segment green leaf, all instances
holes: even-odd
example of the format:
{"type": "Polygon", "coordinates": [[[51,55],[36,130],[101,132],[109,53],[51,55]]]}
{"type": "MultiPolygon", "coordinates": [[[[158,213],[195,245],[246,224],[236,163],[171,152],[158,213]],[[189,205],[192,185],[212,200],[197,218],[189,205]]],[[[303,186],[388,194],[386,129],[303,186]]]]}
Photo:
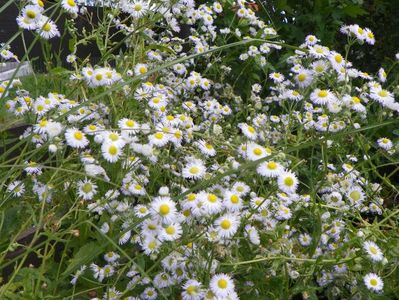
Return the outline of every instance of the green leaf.
{"type": "Polygon", "coordinates": [[[97,256],[101,254],[107,245],[108,243],[104,242],[100,244],[101,243],[95,242],[90,242],[79,249],[72,260],[71,261],[67,269],[63,272],[62,276],[66,276],[70,274],[81,266],[90,262],[94,260],[97,256]]]}
{"type": "Polygon", "coordinates": [[[365,15],[369,13],[361,7],[359,6],[350,4],[343,8],[342,11],[347,15],[351,17],[355,17],[365,15]]]}
{"type": "Polygon", "coordinates": [[[151,44],[147,46],[146,45],[146,50],[150,49],[154,49],[159,50],[162,52],[166,52],[172,54],[176,54],[174,50],[169,47],[163,46],[164,45],[155,44],[151,44]]]}

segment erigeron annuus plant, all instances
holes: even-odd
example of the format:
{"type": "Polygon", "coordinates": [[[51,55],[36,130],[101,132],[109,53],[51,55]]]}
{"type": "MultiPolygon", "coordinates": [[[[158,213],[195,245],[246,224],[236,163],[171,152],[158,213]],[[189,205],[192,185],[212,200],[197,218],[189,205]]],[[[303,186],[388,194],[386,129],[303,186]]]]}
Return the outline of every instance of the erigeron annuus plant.
{"type": "MultiPolygon", "coordinates": [[[[69,88],[65,94],[50,89],[46,94],[36,95],[15,78],[0,84],[0,96],[5,110],[16,118],[24,118],[29,126],[15,145],[5,151],[1,158],[2,207],[7,208],[26,203],[35,211],[24,225],[38,228],[29,247],[42,235],[47,237],[40,252],[42,263],[37,269],[24,269],[25,253],[0,291],[1,298],[16,293],[38,297],[97,297],[105,299],[253,299],[302,297],[358,298],[379,296],[394,297],[398,295],[398,209],[388,202],[397,194],[396,169],[385,175],[380,168],[397,164],[397,140],[392,132],[397,124],[398,103],[388,75],[382,68],[375,77],[356,69],[349,61],[351,48],[363,43],[375,44],[373,33],[356,25],[342,27],[342,32],[348,36],[348,45],[343,53],[323,46],[317,37],[309,35],[299,47],[285,45],[277,39],[275,30],[259,19],[246,1],[196,3],[192,1],[120,1],[104,7],[104,19],[89,32],[78,32],[74,24],[75,17],[87,15],[87,8],[72,0],[50,6],[40,1],[22,2],[18,25],[36,36],[35,42],[57,37],[60,30],[49,15],[61,13],[67,16],[68,29],[75,43],[66,59],[71,66],[66,84],[69,88]],[[97,65],[77,56],[78,47],[94,39],[102,55],[97,65]],[[285,61],[286,69],[276,70],[272,67],[273,53],[295,49],[285,61]],[[62,243],[61,258],[54,259],[54,243],[62,243]],[[110,36],[114,29],[124,37],[115,43],[110,36]],[[33,279],[33,289],[23,287],[23,281],[33,279]],[[11,149],[18,149],[18,157],[10,157],[11,149]],[[244,73],[256,73],[256,80],[244,73]],[[115,54],[122,43],[127,47],[115,54]]],[[[2,264],[11,265],[6,256],[19,234],[12,232],[1,256],[2,264]]],[[[16,59],[6,43],[2,48],[2,60],[16,59]]]]}

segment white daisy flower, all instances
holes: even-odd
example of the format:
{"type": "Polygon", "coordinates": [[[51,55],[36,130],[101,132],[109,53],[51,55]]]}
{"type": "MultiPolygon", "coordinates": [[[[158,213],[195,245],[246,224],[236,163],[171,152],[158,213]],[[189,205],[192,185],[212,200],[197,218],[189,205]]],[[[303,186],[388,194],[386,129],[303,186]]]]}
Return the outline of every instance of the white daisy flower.
{"type": "Polygon", "coordinates": [[[173,201],[168,197],[156,197],[151,203],[151,208],[150,212],[153,217],[160,220],[164,223],[167,224],[171,224],[176,219],[177,215],[177,211],[175,202],[173,201]]]}
{"type": "Polygon", "coordinates": [[[255,143],[248,143],[247,145],[246,156],[249,160],[253,161],[261,159],[269,155],[265,148],[255,143]]]}
{"type": "Polygon", "coordinates": [[[383,149],[388,151],[388,150],[392,149],[393,145],[392,141],[390,139],[383,137],[385,138],[381,138],[377,140],[377,142],[378,146],[382,148],[383,149]]]}
{"type": "Polygon", "coordinates": [[[381,277],[374,273],[368,273],[368,274],[364,276],[363,281],[367,288],[376,292],[379,292],[383,290],[384,283],[383,282],[381,278],[381,277]]]}
{"type": "Polygon", "coordinates": [[[219,237],[223,239],[227,238],[231,238],[237,231],[240,224],[240,218],[236,215],[228,213],[228,214],[223,215],[217,219],[214,223],[214,225],[217,231],[219,237]]]}
{"type": "Polygon", "coordinates": [[[210,281],[209,285],[211,290],[215,295],[215,296],[219,298],[228,299],[228,296],[234,292],[235,286],[233,281],[229,275],[221,273],[222,274],[218,274],[214,275],[210,281]]]}
{"type": "Polygon", "coordinates": [[[382,261],[384,257],[382,252],[378,245],[371,241],[365,241],[363,245],[363,248],[367,253],[373,261],[377,262],[382,261]]]}
{"type": "Polygon", "coordinates": [[[89,143],[88,139],[86,138],[85,134],[76,128],[70,128],[66,130],[65,135],[66,141],[68,145],[74,148],[85,148],[89,143]]]}
{"type": "Polygon", "coordinates": [[[165,241],[173,241],[178,239],[182,236],[183,230],[181,224],[177,223],[171,223],[164,227],[159,236],[160,240],[165,241]]]}
{"type": "Polygon", "coordinates": [[[320,105],[324,105],[331,101],[335,100],[336,98],[333,93],[329,90],[325,90],[317,89],[310,94],[310,98],[313,103],[320,105]]]}
{"type": "Polygon", "coordinates": [[[189,279],[182,287],[183,290],[182,295],[182,299],[185,300],[201,300],[204,298],[205,292],[203,288],[202,289],[202,284],[196,280],[192,279],[189,279]]]}
{"type": "Polygon", "coordinates": [[[206,172],[206,168],[203,161],[198,159],[194,159],[189,161],[184,168],[183,167],[182,174],[183,178],[194,179],[196,180],[204,177],[206,172]]]}
{"type": "Polygon", "coordinates": [[[92,200],[94,196],[97,192],[97,186],[94,184],[93,184],[91,180],[86,179],[82,181],[79,181],[78,184],[78,193],[79,197],[81,197],[85,200],[92,200]]]}
{"type": "Polygon", "coordinates": [[[284,170],[283,166],[277,162],[273,161],[267,161],[260,163],[257,167],[257,173],[261,175],[262,176],[274,178],[279,176],[284,170]]]}
{"type": "Polygon", "coordinates": [[[122,149],[116,144],[112,143],[103,143],[101,147],[102,154],[105,160],[111,163],[114,163],[118,161],[122,153],[122,149]]]}
{"type": "Polygon", "coordinates": [[[278,176],[278,180],[277,181],[279,189],[284,192],[288,194],[290,194],[295,193],[298,185],[298,180],[296,176],[293,172],[287,171],[285,171],[278,176]]]}
{"type": "Polygon", "coordinates": [[[158,147],[162,147],[166,145],[169,141],[170,140],[169,135],[164,133],[164,132],[159,131],[149,136],[149,142],[150,144],[158,147]]]}
{"type": "Polygon", "coordinates": [[[70,13],[76,14],[77,12],[78,14],[79,8],[77,4],[76,4],[75,0],[62,0],[61,5],[64,9],[70,13]]]}

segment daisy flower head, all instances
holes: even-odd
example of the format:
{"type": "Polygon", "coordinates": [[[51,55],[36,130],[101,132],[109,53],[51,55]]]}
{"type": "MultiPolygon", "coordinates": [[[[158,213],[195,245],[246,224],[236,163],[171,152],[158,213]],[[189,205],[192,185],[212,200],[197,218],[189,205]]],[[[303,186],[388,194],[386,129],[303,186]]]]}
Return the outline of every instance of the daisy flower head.
{"type": "Polygon", "coordinates": [[[89,140],[86,137],[84,133],[76,128],[73,127],[66,130],[65,134],[65,138],[67,143],[70,147],[77,148],[84,148],[89,144],[89,140]]]}
{"type": "Polygon", "coordinates": [[[333,93],[329,90],[323,89],[316,89],[310,94],[310,98],[312,102],[318,105],[324,105],[331,101],[335,100],[336,98],[333,93]]]}
{"type": "Polygon", "coordinates": [[[270,74],[269,77],[271,79],[275,82],[273,83],[280,83],[284,81],[285,77],[281,73],[277,72],[274,72],[270,74]]]}
{"type": "Polygon", "coordinates": [[[296,176],[293,172],[287,171],[285,171],[280,174],[277,181],[279,189],[284,192],[288,194],[292,194],[296,192],[298,185],[298,180],[296,176]]]}
{"type": "Polygon", "coordinates": [[[346,195],[351,205],[355,206],[356,207],[360,206],[365,199],[365,195],[361,187],[357,186],[353,186],[347,191],[346,195]]]}
{"type": "Polygon", "coordinates": [[[123,1],[122,2],[122,10],[127,13],[131,14],[132,17],[138,19],[136,18],[140,18],[146,14],[150,7],[148,1],[142,0],[135,0],[133,1],[125,0],[123,1]]]}
{"type": "Polygon", "coordinates": [[[366,42],[371,45],[374,45],[375,43],[375,38],[374,34],[369,28],[365,28],[364,30],[364,34],[366,42]]]}
{"type": "Polygon", "coordinates": [[[17,180],[10,183],[7,188],[7,191],[11,193],[13,197],[18,197],[22,196],[25,192],[25,186],[23,182],[18,180],[17,180]]]}
{"type": "Polygon", "coordinates": [[[52,21],[50,20],[46,17],[42,17],[39,23],[37,31],[41,37],[45,39],[49,39],[60,36],[60,33],[58,29],[56,24],[52,21]]]}
{"type": "Polygon", "coordinates": [[[202,284],[196,280],[192,279],[189,279],[182,287],[183,290],[182,295],[182,299],[185,300],[201,300],[204,298],[205,292],[203,288],[202,289],[202,284]]]}
{"type": "Polygon", "coordinates": [[[264,158],[265,157],[269,155],[269,154],[264,147],[260,146],[259,144],[253,143],[248,143],[247,145],[246,156],[249,160],[253,161],[264,158]]]}
{"type": "Polygon", "coordinates": [[[214,275],[210,281],[209,285],[211,290],[217,298],[227,299],[230,294],[234,293],[235,285],[232,279],[229,275],[221,273],[222,274],[218,274],[214,275]]]}
{"type": "Polygon", "coordinates": [[[122,152],[122,150],[117,144],[110,142],[106,143],[103,143],[101,147],[102,154],[105,160],[111,163],[114,163],[118,161],[122,152]]]}
{"type": "Polygon", "coordinates": [[[315,35],[309,35],[305,37],[305,43],[307,46],[311,46],[315,44],[320,41],[315,35]]]}
{"type": "Polygon", "coordinates": [[[182,236],[183,230],[181,224],[177,223],[172,223],[165,226],[162,230],[159,237],[162,241],[173,241],[178,239],[182,236]]]}
{"type": "Polygon", "coordinates": [[[162,147],[166,145],[169,142],[170,138],[168,134],[161,131],[159,131],[149,136],[149,140],[150,144],[155,146],[158,147],[162,147]]]}
{"type": "Polygon", "coordinates": [[[214,223],[214,225],[217,231],[219,237],[223,239],[230,238],[237,232],[240,223],[240,219],[237,215],[228,213],[219,217],[214,223]]]}
{"type": "Polygon", "coordinates": [[[196,143],[201,153],[207,156],[214,156],[216,155],[216,151],[212,144],[209,143],[203,140],[200,140],[197,142],[196,143]]]}
{"type": "Polygon", "coordinates": [[[134,71],[135,75],[138,76],[143,75],[148,72],[148,68],[146,64],[145,64],[140,63],[135,66],[134,71]]]}
{"type": "Polygon", "coordinates": [[[240,195],[231,191],[226,191],[224,195],[223,202],[224,206],[230,211],[232,212],[236,212],[241,210],[243,206],[243,201],[240,196],[240,195]]]}
{"type": "Polygon", "coordinates": [[[239,123],[238,126],[241,130],[244,135],[248,138],[252,140],[256,140],[257,136],[258,136],[257,132],[255,128],[245,123],[239,123]]]}
{"type": "Polygon", "coordinates": [[[257,173],[261,175],[261,176],[274,178],[279,176],[284,170],[283,166],[279,163],[274,161],[267,161],[260,163],[257,167],[257,173]]]}
{"type": "Polygon", "coordinates": [[[76,0],[62,0],[61,5],[66,11],[73,14],[77,14],[79,10],[79,8],[75,1],[76,0]]]}
{"type": "Polygon", "coordinates": [[[42,16],[43,8],[37,5],[27,5],[23,8],[22,13],[22,17],[29,23],[34,23],[36,28],[37,24],[42,16]]]}
{"type": "Polygon", "coordinates": [[[374,273],[367,273],[369,274],[365,275],[363,279],[364,283],[368,289],[372,290],[375,292],[379,292],[383,290],[383,288],[384,284],[381,278],[381,277],[374,273]]]}
{"type": "Polygon", "coordinates": [[[177,215],[176,203],[169,198],[171,197],[156,197],[151,203],[151,210],[150,212],[153,217],[160,220],[164,223],[166,224],[170,224],[176,219],[177,215]]]}
{"type": "Polygon", "coordinates": [[[376,262],[382,261],[384,257],[382,252],[380,248],[379,248],[377,244],[371,241],[365,241],[363,245],[363,248],[367,253],[371,259],[372,260],[376,262]]]}
{"type": "Polygon", "coordinates": [[[94,196],[97,192],[97,186],[91,182],[91,180],[86,179],[82,181],[79,181],[78,184],[78,193],[79,197],[81,197],[85,200],[92,200],[94,196]]]}
{"type": "Polygon", "coordinates": [[[312,83],[313,77],[313,75],[311,71],[306,69],[301,69],[295,76],[295,80],[296,82],[300,88],[304,88],[308,86],[312,83]]]}
{"type": "Polygon", "coordinates": [[[189,161],[183,169],[182,171],[182,175],[184,178],[193,179],[195,180],[200,179],[204,177],[206,172],[206,168],[203,161],[198,159],[191,159],[193,160],[189,160],[189,161]]]}
{"type": "Polygon", "coordinates": [[[375,88],[371,88],[370,91],[370,97],[374,100],[378,102],[383,105],[383,106],[394,102],[394,98],[393,93],[385,89],[380,88],[382,87],[379,87],[375,88]]]}
{"type": "Polygon", "coordinates": [[[379,147],[383,149],[388,151],[389,150],[393,147],[393,144],[391,140],[387,138],[383,137],[385,138],[381,138],[377,140],[377,143],[379,147]]]}

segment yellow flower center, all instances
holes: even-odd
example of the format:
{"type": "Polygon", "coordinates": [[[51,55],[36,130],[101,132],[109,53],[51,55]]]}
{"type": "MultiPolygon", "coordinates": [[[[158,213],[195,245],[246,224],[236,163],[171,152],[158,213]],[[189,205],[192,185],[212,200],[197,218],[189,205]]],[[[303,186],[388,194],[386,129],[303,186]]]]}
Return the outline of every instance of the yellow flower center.
{"type": "Polygon", "coordinates": [[[268,162],[267,167],[268,169],[275,170],[277,168],[277,164],[275,162],[271,161],[272,162],[268,162]]]}
{"type": "Polygon", "coordinates": [[[284,184],[288,186],[292,186],[294,183],[294,181],[292,177],[286,177],[284,180],[284,184]]]}
{"type": "Polygon", "coordinates": [[[34,19],[36,16],[36,12],[32,10],[28,10],[26,13],[27,17],[31,19],[34,19]]]}
{"type": "Polygon", "coordinates": [[[337,63],[341,63],[343,61],[343,57],[339,54],[335,55],[335,60],[337,63]]]}
{"type": "Polygon", "coordinates": [[[298,77],[297,77],[300,82],[302,82],[306,79],[306,75],[302,73],[303,74],[299,74],[298,77]]]}
{"type": "Polygon", "coordinates": [[[146,67],[143,66],[139,68],[139,72],[142,74],[146,73],[147,71],[146,67]]]}
{"type": "Polygon", "coordinates": [[[188,201],[194,201],[196,198],[196,194],[191,193],[191,195],[190,193],[187,197],[188,201]]]}
{"type": "Polygon", "coordinates": [[[354,96],[353,95],[352,100],[354,104],[358,104],[362,102],[361,101],[358,97],[354,96]]]}
{"type": "Polygon", "coordinates": [[[320,90],[318,94],[318,96],[323,98],[327,96],[328,94],[329,93],[325,90],[320,90]]]}
{"type": "Polygon", "coordinates": [[[155,138],[160,140],[161,139],[163,138],[163,133],[159,132],[158,131],[155,135],[155,138]]]}
{"type": "Polygon", "coordinates": [[[43,31],[49,32],[51,30],[51,26],[48,22],[43,26],[42,30],[43,28],[43,31]]]}
{"type": "Polygon", "coordinates": [[[134,7],[133,7],[136,12],[138,12],[142,10],[142,5],[140,4],[135,4],[134,7]]]}
{"type": "Polygon", "coordinates": [[[176,230],[173,226],[168,226],[165,230],[167,234],[171,235],[175,234],[176,230]]]}
{"type": "Polygon", "coordinates": [[[112,145],[111,145],[108,150],[109,154],[113,155],[113,156],[117,154],[118,150],[116,146],[112,145]]]}
{"type": "Polygon", "coordinates": [[[255,148],[253,151],[254,154],[258,156],[262,154],[262,150],[259,148],[255,148]]]}
{"type": "Polygon", "coordinates": [[[248,131],[251,133],[255,133],[255,129],[251,126],[248,126],[248,131]]]}
{"type": "Polygon", "coordinates": [[[151,249],[151,250],[156,248],[156,242],[155,241],[151,241],[148,245],[148,248],[151,249]]]}
{"type": "Polygon", "coordinates": [[[69,6],[73,7],[76,6],[76,5],[74,0],[68,0],[67,2],[69,6]]]}
{"type": "Polygon", "coordinates": [[[190,295],[196,295],[197,293],[197,287],[192,285],[191,285],[187,287],[186,292],[190,295]]]}
{"type": "Polygon", "coordinates": [[[375,278],[372,278],[370,281],[370,285],[375,286],[377,286],[378,282],[375,278]]]}
{"type": "Polygon", "coordinates": [[[388,92],[386,90],[382,90],[377,94],[381,97],[387,97],[388,96],[388,92]]]}
{"type": "Polygon", "coordinates": [[[89,183],[85,183],[82,187],[83,192],[88,193],[90,193],[92,190],[92,185],[89,183]]]}
{"type": "Polygon", "coordinates": [[[377,249],[375,247],[371,246],[369,249],[371,253],[375,255],[376,253],[377,255],[377,249]]]}
{"type": "Polygon", "coordinates": [[[233,204],[237,204],[239,201],[239,197],[236,195],[232,195],[230,199],[230,200],[233,204]]]}
{"type": "Polygon", "coordinates": [[[217,201],[217,196],[213,194],[209,194],[208,197],[208,201],[214,203],[217,201]]]}
{"type": "Polygon", "coordinates": [[[354,201],[358,201],[361,197],[361,195],[359,191],[352,191],[350,194],[350,198],[354,200],[354,201]]]}
{"type": "Polygon", "coordinates": [[[193,174],[198,174],[200,170],[198,169],[200,168],[193,166],[195,167],[191,167],[189,170],[190,173],[193,174]]]}
{"type": "Polygon", "coordinates": [[[222,289],[226,289],[228,284],[226,280],[224,279],[219,279],[217,285],[218,283],[218,287],[222,289]]]}
{"type": "Polygon", "coordinates": [[[220,224],[221,227],[225,230],[229,229],[231,227],[231,223],[230,221],[225,219],[226,220],[223,220],[220,224]]]}
{"type": "Polygon", "coordinates": [[[74,134],[74,138],[77,140],[79,140],[79,141],[83,139],[83,135],[82,132],[78,131],[77,130],[74,134]]]}
{"type": "Polygon", "coordinates": [[[170,211],[170,209],[168,205],[166,204],[162,204],[159,209],[159,213],[163,216],[166,216],[170,211]]]}

